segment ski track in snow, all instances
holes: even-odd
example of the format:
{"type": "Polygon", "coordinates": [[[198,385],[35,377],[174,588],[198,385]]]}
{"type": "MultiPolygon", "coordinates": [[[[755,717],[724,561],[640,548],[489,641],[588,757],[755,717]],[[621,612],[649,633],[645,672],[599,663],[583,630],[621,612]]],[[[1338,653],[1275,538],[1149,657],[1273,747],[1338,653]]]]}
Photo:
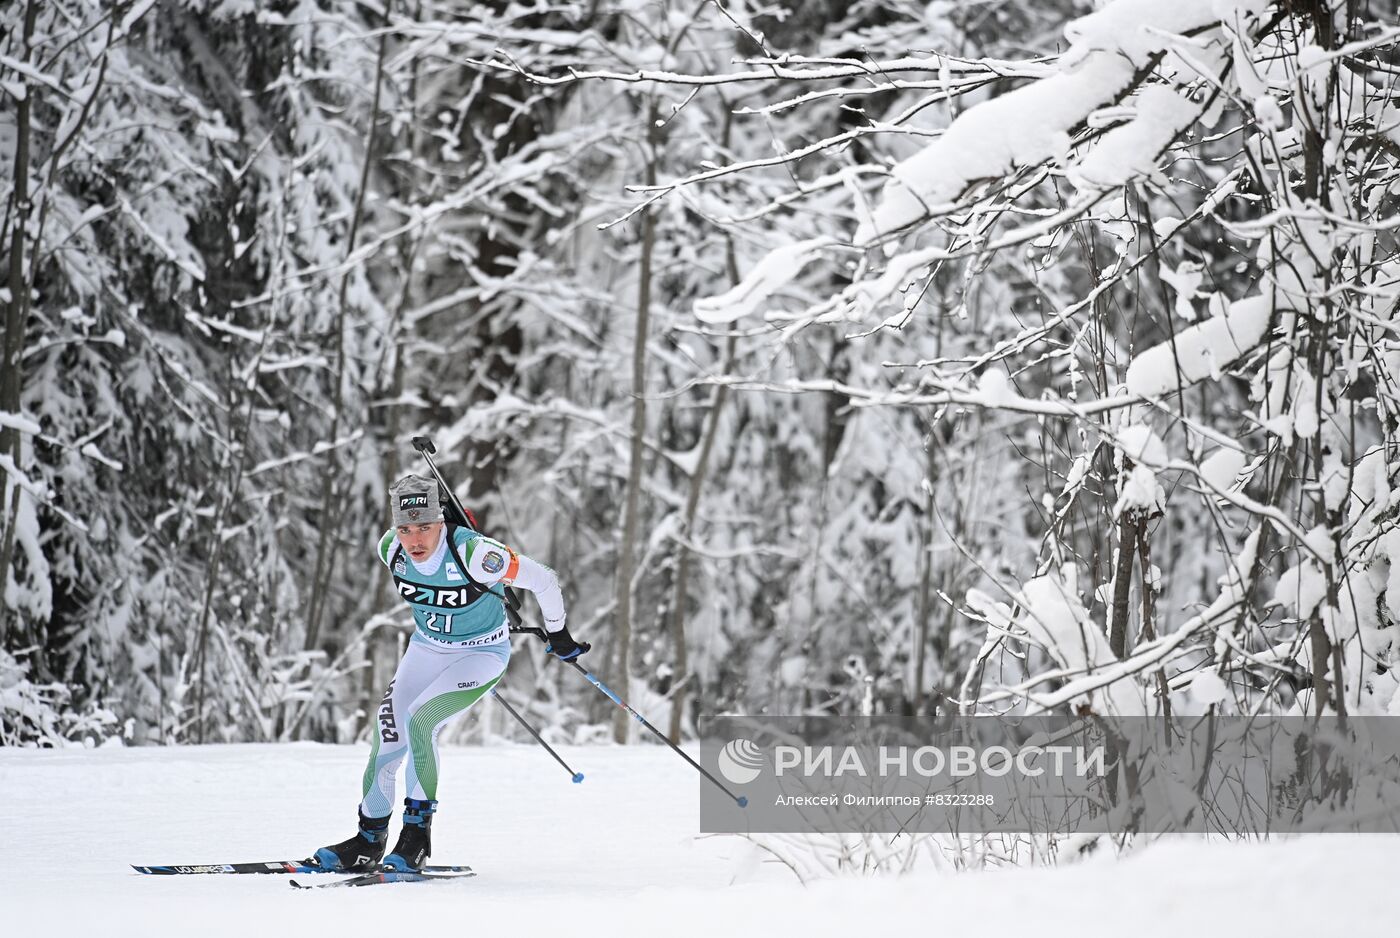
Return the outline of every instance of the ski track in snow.
{"type": "Polygon", "coordinates": [[[380,935],[398,928],[465,936],[506,928],[528,936],[649,936],[848,935],[901,927],[920,934],[1033,933],[1039,938],[1243,933],[1340,934],[1394,920],[1389,898],[1400,836],[1321,835],[1245,845],[1182,838],[1163,842],[1121,862],[1105,857],[1063,867],[962,874],[925,869],[900,879],[851,878],[802,886],[741,837],[698,837],[698,780],[672,753],[658,746],[562,748],[562,755],[588,778],[576,787],[542,751],[528,746],[446,747],[432,862],[471,864],[480,875],[457,883],[408,884],[307,892],[290,889],[285,875],[142,877],[127,865],[297,859],[351,833],[366,747],[292,744],[48,751],[0,749],[0,823],[13,857],[0,883],[0,936],[231,936],[269,938],[274,934],[380,935]]]}

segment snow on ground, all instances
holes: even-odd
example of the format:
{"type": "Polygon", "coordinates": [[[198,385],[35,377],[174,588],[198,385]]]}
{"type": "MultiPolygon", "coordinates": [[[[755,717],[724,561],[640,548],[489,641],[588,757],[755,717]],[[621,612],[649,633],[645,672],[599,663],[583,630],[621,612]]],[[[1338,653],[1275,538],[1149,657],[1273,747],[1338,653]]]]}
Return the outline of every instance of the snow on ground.
{"type": "Polygon", "coordinates": [[[577,787],[538,748],[506,745],[446,748],[434,861],[472,863],[481,875],[466,881],[303,892],[288,888],[285,876],[140,876],[126,864],[188,863],[296,858],[351,832],[365,748],[296,744],[52,751],[0,749],[0,828],[11,851],[10,868],[0,875],[0,936],[178,936],[385,935],[400,927],[419,934],[472,936],[498,928],[529,936],[808,936],[868,934],[894,928],[929,934],[1171,936],[1237,933],[1342,934],[1395,920],[1391,898],[1400,837],[1329,835],[1247,846],[1183,840],[1158,844],[1123,862],[1103,858],[1072,866],[967,874],[927,871],[895,880],[849,879],[802,886],[739,837],[699,837],[696,779],[672,753],[658,746],[573,748],[563,753],[588,779],[577,787]]]}

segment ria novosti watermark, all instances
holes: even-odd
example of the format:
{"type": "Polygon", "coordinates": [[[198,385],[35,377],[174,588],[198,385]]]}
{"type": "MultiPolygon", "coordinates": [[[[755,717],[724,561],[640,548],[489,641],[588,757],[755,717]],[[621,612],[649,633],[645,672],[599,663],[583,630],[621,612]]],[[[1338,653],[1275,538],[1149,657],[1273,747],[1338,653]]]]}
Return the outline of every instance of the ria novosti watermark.
{"type": "Polygon", "coordinates": [[[744,809],[708,782],[702,783],[702,829],[708,832],[927,832],[1216,831],[1236,833],[1317,829],[1400,830],[1400,719],[1385,717],[1331,722],[1297,718],[1189,717],[1168,721],[1154,718],[957,718],[941,722],[910,718],[762,717],[710,717],[703,726],[702,760],[748,802],[744,809]]]}
{"type": "MultiPolygon", "coordinates": [[[[775,745],[771,753],[774,777],[795,775],[837,778],[849,775],[861,778],[895,776],[968,778],[978,775],[998,777],[1014,772],[1030,777],[1042,776],[1048,771],[1056,775],[1107,776],[1107,752],[1103,745],[1092,747],[1061,745],[1038,746],[1029,745],[1015,749],[996,745],[981,749],[971,746],[876,747],[871,766],[859,747],[775,745]]],[[[735,739],[723,746],[717,759],[720,772],[731,782],[748,785],[762,773],[762,750],[749,739],[735,739]]]]}

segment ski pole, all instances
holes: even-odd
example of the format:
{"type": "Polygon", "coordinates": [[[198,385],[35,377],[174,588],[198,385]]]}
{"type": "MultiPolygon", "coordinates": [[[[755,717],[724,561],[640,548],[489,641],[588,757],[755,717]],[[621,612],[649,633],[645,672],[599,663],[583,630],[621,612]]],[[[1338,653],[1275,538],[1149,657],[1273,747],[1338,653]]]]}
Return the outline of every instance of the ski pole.
{"type": "MultiPolygon", "coordinates": [[[[734,793],[675,744],[595,676],[576,661],[567,661],[602,693],[630,714],[647,729],[738,804],[741,808],[747,806],[747,798],[734,793]]],[[[432,457],[437,451],[429,436],[417,436],[412,438],[412,445],[426,460],[434,476],[447,495],[460,517],[471,522],[473,528],[478,530],[473,517],[467,513],[438,469],[432,457]]],[[[519,611],[520,601],[511,589],[507,587],[504,591],[506,600],[506,610],[511,632],[516,633],[521,632],[533,634],[548,644],[547,633],[540,627],[525,627],[519,611]]],[[[543,740],[535,733],[537,740],[544,744],[543,740]]]]}
{"type": "MultiPolygon", "coordinates": [[[[602,693],[627,712],[654,735],[679,755],[702,775],[732,799],[742,808],[747,806],[748,801],[746,797],[736,795],[712,774],[699,764],[594,675],[575,660],[565,662],[572,666],[587,680],[602,693]]],[[[543,641],[548,641],[547,633],[540,627],[512,627],[512,631],[534,634],[543,641]]]]}
{"type": "Polygon", "coordinates": [[[491,694],[532,736],[570,775],[572,780],[575,784],[580,783],[585,779],[582,772],[575,772],[509,702],[493,688],[491,694]]]}

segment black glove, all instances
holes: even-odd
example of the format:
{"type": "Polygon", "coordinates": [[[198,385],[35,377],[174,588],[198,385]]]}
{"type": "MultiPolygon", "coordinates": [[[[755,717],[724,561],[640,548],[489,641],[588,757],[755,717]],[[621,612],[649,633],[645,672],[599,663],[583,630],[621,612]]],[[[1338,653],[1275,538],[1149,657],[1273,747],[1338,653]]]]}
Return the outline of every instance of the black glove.
{"type": "Polygon", "coordinates": [[[547,633],[548,642],[546,646],[546,651],[565,661],[573,660],[591,649],[591,644],[576,642],[569,633],[566,626],[557,631],[547,633]]]}

